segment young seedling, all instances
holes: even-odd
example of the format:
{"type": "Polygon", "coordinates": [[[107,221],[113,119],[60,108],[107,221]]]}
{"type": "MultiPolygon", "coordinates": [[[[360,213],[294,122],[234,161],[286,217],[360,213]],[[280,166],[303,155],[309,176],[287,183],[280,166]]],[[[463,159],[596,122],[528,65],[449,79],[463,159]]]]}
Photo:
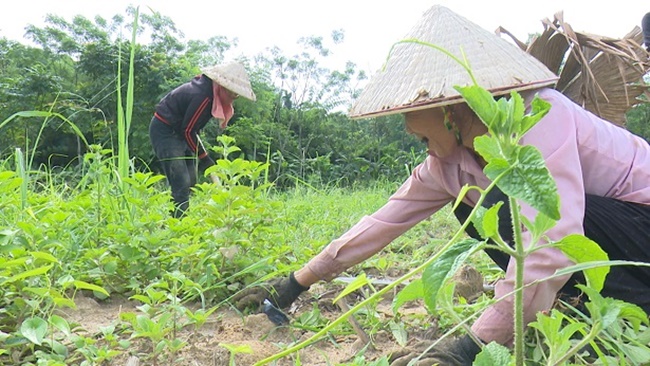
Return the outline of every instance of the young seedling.
{"type": "Polygon", "coordinates": [[[250,354],[254,353],[250,345],[235,345],[231,344],[219,343],[219,347],[220,346],[228,350],[230,354],[229,361],[229,366],[236,366],[235,360],[235,356],[238,354],[250,354]]]}

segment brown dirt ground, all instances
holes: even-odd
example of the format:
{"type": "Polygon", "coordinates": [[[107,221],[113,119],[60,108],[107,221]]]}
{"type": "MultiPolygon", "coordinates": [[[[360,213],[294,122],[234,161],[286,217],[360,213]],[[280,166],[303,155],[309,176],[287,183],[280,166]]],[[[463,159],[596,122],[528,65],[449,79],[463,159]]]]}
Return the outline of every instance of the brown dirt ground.
{"type": "MultiPolygon", "coordinates": [[[[110,366],[163,365],[196,366],[229,366],[230,352],[219,344],[248,345],[253,349],[253,354],[237,354],[234,361],[237,366],[251,365],[282,350],[284,346],[298,340],[303,341],[315,333],[290,326],[276,326],[263,314],[244,315],[230,308],[216,310],[204,325],[197,330],[190,325],[177,333],[177,337],[186,342],[186,346],[175,355],[167,354],[158,359],[156,363],[150,359],[152,345],[146,340],[132,340],[132,347],[106,365],[110,366]]],[[[356,333],[339,335],[334,331],[332,336],[319,341],[299,351],[299,364],[295,355],[278,360],[275,365],[336,365],[353,361],[355,357],[365,346],[356,333]]],[[[79,295],[74,299],[78,309],[67,309],[61,314],[71,322],[78,323],[83,330],[89,334],[98,334],[100,327],[119,324],[121,312],[138,312],[138,303],[124,299],[112,298],[101,302],[89,297],[79,295]]],[[[303,295],[288,312],[290,319],[296,319],[300,314],[313,310],[313,301],[318,301],[320,311],[322,316],[330,320],[336,319],[342,312],[331,300],[343,289],[334,290],[316,285],[310,290],[311,294],[327,294],[315,300],[313,296],[303,295]]],[[[366,350],[364,354],[366,361],[372,361],[401,348],[390,332],[382,330],[371,335],[373,347],[366,350]]],[[[376,309],[383,321],[392,317],[391,299],[387,298],[378,304],[376,309]]],[[[427,316],[423,307],[416,304],[403,306],[401,313],[419,314],[423,317],[427,316]]]]}
{"type": "MultiPolygon", "coordinates": [[[[177,337],[188,344],[174,355],[167,352],[155,361],[151,359],[152,345],[148,340],[140,339],[132,340],[131,348],[104,365],[111,366],[175,365],[182,366],[229,366],[230,352],[220,344],[239,346],[249,345],[253,352],[249,354],[236,354],[235,361],[236,366],[248,366],[277,353],[293,342],[306,340],[315,333],[293,326],[276,326],[263,313],[245,315],[225,305],[213,313],[205,324],[196,331],[192,325],[177,331],[177,337]]],[[[295,354],[281,359],[271,364],[279,366],[300,365],[337,365],[352,362],[365,345],[358,333],[338,331],[334,329],[331,335],[299,351],[299,363],[295,354]]],[[[102,302],[79,294],[75,299],[77,309],[66,309],[62,314],[68,321],[79,324],[81,329],[101,340],[100,327],[119,324],[121,312],[139,312],[137,303],[123,298],[111,298],[102,302]]],[[[312,311],[314,301],[318,301],[318,308],[324,318],[332,321],[344,313],[332,301],[345,286],[341,284],[328,283],[314,285],[308,293],[302,295],[287,312],[291,319],[296,319],[303,313],[312,311]]],[[[424,339],[433,340],[439,336],[436,322],[426,311],[421,302],[410,302],[400,308],[401,319],[418,319],[408,331],[410,344],[424,339]]],[[[402,348],[389,330],[374,331],[361,328],[370,335],[373,345],[364,351],[365,362],[369,362],[402,348]]],[[[469,298],[483,291],[483,281],[481,275],[471,268],[463,268],[455,277],[457,294],[462,288],[467,291],[461,295],[469,298]]],[[[378,303],[375,309],[383,325],[394,316],[391,307],[393,292],[378,303]]],[[[362,299],[359,292],[346,296],[349,307],[362,299]]]]}

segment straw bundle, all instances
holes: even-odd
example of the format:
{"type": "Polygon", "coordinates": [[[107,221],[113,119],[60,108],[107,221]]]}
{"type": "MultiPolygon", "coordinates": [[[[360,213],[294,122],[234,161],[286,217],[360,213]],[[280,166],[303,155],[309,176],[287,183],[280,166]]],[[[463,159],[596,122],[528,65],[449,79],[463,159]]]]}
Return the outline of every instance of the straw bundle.
{"type": "Polygon", "coordinates": [[[638,26],[622,38],[618,39],[574,31],[570,24],[566,23],[563,18],[563,12],[554,15],[553,21],[543,19],[544,31],[527,45],[518,40],[504,28],[497,29],[497,34],[507,34],[520,48],[536,58],[544,64],[552,71],[560,76],[556,88],[575,102],[598,116],[621,126],[625,126],[625,113],[635,104],[639,103],[639,97],[648,92],[648,85],[643,82],[643,76],[649,72],[648,52],[641,46],[643,39],[641,30],[638,26]]]}

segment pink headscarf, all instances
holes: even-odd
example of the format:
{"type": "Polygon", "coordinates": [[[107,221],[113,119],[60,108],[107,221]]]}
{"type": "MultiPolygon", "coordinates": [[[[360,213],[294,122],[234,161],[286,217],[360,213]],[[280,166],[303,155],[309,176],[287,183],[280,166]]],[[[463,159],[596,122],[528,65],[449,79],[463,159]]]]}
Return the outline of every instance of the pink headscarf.
{"type": "Polygon", "coordinates": [[[226,127],[230,119],[234,113],[233,102],[234,100],[226,88],[224,88],[215,82],[213,81],[212,85],[213,89],[213,102],[212,109],[211,113],[213,117],[220,121],[219,124],[222,129],[226,127]]]}

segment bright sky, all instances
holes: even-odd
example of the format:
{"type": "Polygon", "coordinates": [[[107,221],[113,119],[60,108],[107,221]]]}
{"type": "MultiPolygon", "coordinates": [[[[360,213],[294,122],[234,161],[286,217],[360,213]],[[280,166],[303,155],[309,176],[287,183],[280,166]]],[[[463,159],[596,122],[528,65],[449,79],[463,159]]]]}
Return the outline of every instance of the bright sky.
{"type": "Polygon", "coordinates": [[[23,37],[25,25],[43,26],[46,13],[55,14],[69,21],[77,14],[91,19],[98,15],[108,19],[117,14],[124,14],[128,4],[139,5],[141,12],[150,12],[149,7],[171,18],[179,29],[185,33],[186,39],[204,39],[219,35],[239,38],[239,47],[231,57],[241,54],[254,55],[264,51],[267,47],[278,46],[287,57],[298,53],[296,42],[301,36],[329,36],[332,30],[343,29],[346,34],[342,44],[332,47],[331,68],[341,68],[347,60],[356,63],[358,67],[372,73],[380,67],[393,43],[403,38],[418,21],[423,13],[435,4],[443,5],[490,31],[503,26],[524,42],[529,34],[543,31],[540,19],[551,18],[558,11],[564,11],[564,19],[577,30],[612,37],[621,37],[641,22],[643,15],[650,10],[650,4],[642,0],[620,0],[613,2],[586,0],[505,0],[498,1],[476,0],[397,0],[233,0],[229,1],[183,0],[24,0],[13,2],[0,13],[0,37],[27,42],[23,37]]]}

